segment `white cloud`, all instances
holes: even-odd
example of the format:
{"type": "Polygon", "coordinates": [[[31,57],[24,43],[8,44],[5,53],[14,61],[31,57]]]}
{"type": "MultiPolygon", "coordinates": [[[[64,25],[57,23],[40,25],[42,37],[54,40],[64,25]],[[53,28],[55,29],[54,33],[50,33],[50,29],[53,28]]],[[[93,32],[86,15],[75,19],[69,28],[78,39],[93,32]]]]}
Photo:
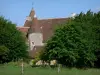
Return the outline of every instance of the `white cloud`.
{"type": "Polygon", "coordinates": [[[95,9],[99,11],[100,11],[100,7],[99,7],[97,8],[95,9]]]}
{"type": "Polygon", "coordinates": [[[93,12],[97,12],[100,11],[100,7],[99,7],[92,9],[93,12]]]}
{"type": "Polygon", "coordinates": [[[72,13],[71,16],[71,17],[75,17],[76,15],[76,13],[72,13]]]}

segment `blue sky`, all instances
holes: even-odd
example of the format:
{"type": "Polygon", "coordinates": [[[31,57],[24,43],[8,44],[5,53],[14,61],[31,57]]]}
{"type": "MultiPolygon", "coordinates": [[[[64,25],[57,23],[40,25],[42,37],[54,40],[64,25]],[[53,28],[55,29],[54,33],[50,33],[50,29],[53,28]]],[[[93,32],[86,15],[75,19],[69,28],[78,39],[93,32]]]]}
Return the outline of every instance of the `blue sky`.
{"type": "Polygon", "coordinates": [[[0,15],[3,15],[5,18],[9,19],[14,23],[15,23],[19,26],[23,26],[26,18],[26,16],[28,16],[31,10],[32,6],[32,2],[34,2],[34,5],[33,6],[37,16],[39,19],[46,18],[56,18],[67,17],[71,16],[71,13],[77,13],[77,14],[81,12],[81,11],[84,12],[85,12],[90,9],[95,12],[100,10],[100,0],[0,0],[0,15]]]}

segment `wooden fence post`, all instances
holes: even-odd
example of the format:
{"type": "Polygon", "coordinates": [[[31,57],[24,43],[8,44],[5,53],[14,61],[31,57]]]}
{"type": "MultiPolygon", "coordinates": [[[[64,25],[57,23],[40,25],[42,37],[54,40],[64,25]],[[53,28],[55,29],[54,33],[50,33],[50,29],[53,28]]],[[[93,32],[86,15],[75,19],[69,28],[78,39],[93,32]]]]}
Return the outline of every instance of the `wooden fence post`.
{"type": "Polygon", "coordinates": [[[23,58],[22,60],[21,69],[21,74],[23,75],[24,73],[23,69],[24,70],[23,58]]]}
{"type": "Polygon", "coordinates": [[[60,71],[60,64],[58,64],[58,74],[60,71]]]}

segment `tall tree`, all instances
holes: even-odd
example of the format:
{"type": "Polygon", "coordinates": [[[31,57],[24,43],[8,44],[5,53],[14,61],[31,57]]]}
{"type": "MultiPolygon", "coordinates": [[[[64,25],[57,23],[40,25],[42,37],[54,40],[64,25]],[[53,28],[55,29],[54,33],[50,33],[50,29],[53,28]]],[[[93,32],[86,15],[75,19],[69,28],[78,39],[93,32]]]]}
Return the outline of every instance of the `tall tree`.
{"type": "Polygon", "coordinates": [[[25,39],[23,38],[23,34],[19,31],[17,29],[15,24],[14,24],[10,21],[6,19],[3,18],[5,17],[0,17],[0,46],[2,46],[2,45],[9,49],[8,57],[8,61],[12,61],[13,59],[13,61],[23,58],[27,56],[27,46],[25,42],[25,39]]]}
{"type": "Polygon", "coordinates": [[[98,54],[98,58],[97,57],[96,52],[100,51],[100,32],[99,34],[100,28],[100,12],[96,13],[94,13],[90,11],[89,10],[86,14],[82,13],[82,12],[73,19],[73,17],[69,23],[66,23],[59,26],[61,27],[57,27],[59,28],[55,30],[54,34],[51,39],[48,40],[46,45],[45,48],[45,49],[42,55],[43,58],[41,59],[48,60],[54,59],[58,60],[58,62],[64,65],[68,66],[85,67],[90,67],[94,66],[94,61],[95,61],[99,58],[100,53],[98,54]]]}

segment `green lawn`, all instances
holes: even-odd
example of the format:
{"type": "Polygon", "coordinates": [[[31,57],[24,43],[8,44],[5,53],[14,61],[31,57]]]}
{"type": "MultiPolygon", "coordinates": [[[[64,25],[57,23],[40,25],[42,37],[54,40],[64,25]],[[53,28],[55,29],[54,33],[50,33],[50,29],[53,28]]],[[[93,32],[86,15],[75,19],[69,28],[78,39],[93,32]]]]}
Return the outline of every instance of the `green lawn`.
{"type": "MultiPolygon", "coordinates": [[[[47,68],[37,67],[33,68],[27,65],[25,65],[24,70],[24,75],[100,75],[100,69],[92,69],[94,68],[85,70],[73,68],[71,69],[65,68],[61,68],[61,70],[59,74],[57,72],[57,68],[54,69],[50,68],[45,67],[47,68]]],[[[21,75],[21,66],[14,65],[10,64],[5,64],[7,65],[0,65],[0,75],[21,75]]]]}

